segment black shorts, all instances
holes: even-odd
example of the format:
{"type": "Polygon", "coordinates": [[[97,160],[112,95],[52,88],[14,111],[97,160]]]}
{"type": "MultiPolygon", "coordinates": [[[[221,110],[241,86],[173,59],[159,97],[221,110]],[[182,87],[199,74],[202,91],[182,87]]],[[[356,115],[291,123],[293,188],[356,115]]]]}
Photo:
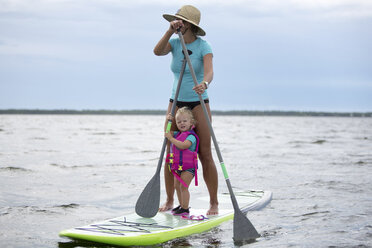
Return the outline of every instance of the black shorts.
{"type": "Polygon", "coordinates": [[[189,169],[182,171],[177,170],[176,173],[180,176],[182,172],[185,172],[186,171],[190,173],[194,176],[195,176],[195,168],[190,168],[192,169],[189,169]]]}
{"type": "MultiPolygon", "coordinates": [[[[201,104],[200,101],[189,102],[177,101],[176,107],[177,106],[178,108],[187,107],[191,109],[191,110],[197,106],[201,104]]],[[[209,99],[205,99],[204,102],[205,103],[209,103],[209,99]]],[[[170,102],[172,103],[175,101],[172,99],[170,99],[170,102]]]]}

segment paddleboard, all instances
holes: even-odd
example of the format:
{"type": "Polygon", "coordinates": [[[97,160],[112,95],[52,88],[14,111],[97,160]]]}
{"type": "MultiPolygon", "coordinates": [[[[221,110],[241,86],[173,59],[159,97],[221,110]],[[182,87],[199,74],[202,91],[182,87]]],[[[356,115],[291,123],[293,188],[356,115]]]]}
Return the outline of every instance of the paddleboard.
{"type": "MultiPolygon", "coordinates": [[[[160,212],[152,218],[143,218],[134,213],[84,226],[61,231],[59,235],[63,237],[67,237],[72,239],[85,240],[113,245],[124,246],[133,246],[152,245],[162,243],[173,239],[207,231],[217,226],[226,221],[233,219],[234,213],[229,193],[218,195],[219,203],[219,215],[210,215],[206,216],[206,209],[198,209],[190,208],[190,215],[198,217],[205,216],[206,219],[200,220],[185,219],[179,216],[173,216],[171,212],[160,212]]],[[[268,191],[250,191],[234,192],[239,205],[243,212],[247,212],[253,210],[258,210],[264,207],[271,201],[272,193],[268,191]]],[[[192,203],[198,202],[199,206],[208,206],[209,196],[198,198],[192,203]]]]}

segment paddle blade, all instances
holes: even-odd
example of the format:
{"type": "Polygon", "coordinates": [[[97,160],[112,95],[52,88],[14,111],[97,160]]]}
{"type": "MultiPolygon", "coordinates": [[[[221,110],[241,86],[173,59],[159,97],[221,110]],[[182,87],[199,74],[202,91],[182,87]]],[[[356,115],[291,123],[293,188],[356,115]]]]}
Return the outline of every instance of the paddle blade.
{"type": "Polygon", "coordinates": [[[135,207],[135,211],[138,215],[143,217],[148,218],[154,217],[157,213],[159,208],[160,200],[160,174],[156,173],[146,186],[141,194],[138,199],[135,207]]]}
{"type": "Polygon", "coordinates": [[[260,236],[254,227],[245,214],[244,214],[239,210],[235,210],[234,217],[233,228],[233,232],[234,236],[233,237],[234,241],[239,242],[244,242],[253,240],[259,237],[261,237],[260,236]]]}

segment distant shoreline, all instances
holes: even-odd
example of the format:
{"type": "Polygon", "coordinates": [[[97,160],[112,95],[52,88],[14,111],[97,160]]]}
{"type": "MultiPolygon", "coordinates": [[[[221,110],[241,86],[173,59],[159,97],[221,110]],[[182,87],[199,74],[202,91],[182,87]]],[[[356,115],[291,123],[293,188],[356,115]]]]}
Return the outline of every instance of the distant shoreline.
{"type": "MultiPolygon", "coordinates": [[[[165,110],[81,110],[59,109],[54,110],[32,109],[0,109],[0,115],[8,114],[13,115],[80,115],[165,115],[165,110]]],[[[372,112],[328,112],[306,111],[263,111],[241,110],[231,110],[227,111],[215,110],[211,112],[214,115],[237,116],[298,116],[341,117],[372,117],[372,112]]]]}

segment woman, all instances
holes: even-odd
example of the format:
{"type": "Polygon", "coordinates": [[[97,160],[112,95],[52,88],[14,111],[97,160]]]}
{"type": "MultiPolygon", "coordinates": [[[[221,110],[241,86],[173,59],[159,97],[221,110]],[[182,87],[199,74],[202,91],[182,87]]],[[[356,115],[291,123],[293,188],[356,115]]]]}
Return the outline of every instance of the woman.
{"type": "MultiPolygon", "coordinates": [[[[170,113],[183,60],[182,47],[179,38],[175,38],[171,39],[171,36],[177,32],[178,28],[183,35],[187,48],[191,53],[190,58],[199,84],[195,86],[190,72],[187,66],[183,77],[176,108],[187,106],[191,109],[196,120],[195,131],[199,138],[199,158],[202,164],[204,181],[206,182],[210,197],[210,205],[206,215],[214,215],[218,214],[218,201],[217,197],[218,181],[218,176],[211,150],[211,138],[207,122],[205,118],[201,104],[200,105],[198,94],[202,96],[211,120],[211,115],[207,90],[213,78],[213,57],[212,50],[209,44],[198,36],[205,36],[205,31],[199,26],[200,18],[200,11],[192,5],[185,5],[174,15],[164,14],[163,17],[170,22],[169,28],[154,48],[155,55],[162,56],[172,53],[172,58],[171,69],[174,75],[174,81],[172,93],[168,108],[167,115],[170,113]]],[[[174,200],[174,190],[173,175],[165,168],[164,173],[167,197],[166,202],[159,209],[159,211],[166,211],[173,208],[174,200]]],[[[177,129],[173,122],[172,130],[177,129]]],[[[169,145],[167,151],[169,154],[169,145]]]]}

